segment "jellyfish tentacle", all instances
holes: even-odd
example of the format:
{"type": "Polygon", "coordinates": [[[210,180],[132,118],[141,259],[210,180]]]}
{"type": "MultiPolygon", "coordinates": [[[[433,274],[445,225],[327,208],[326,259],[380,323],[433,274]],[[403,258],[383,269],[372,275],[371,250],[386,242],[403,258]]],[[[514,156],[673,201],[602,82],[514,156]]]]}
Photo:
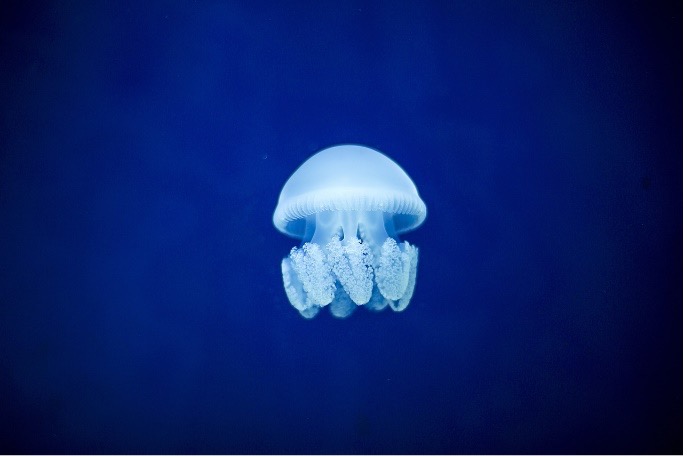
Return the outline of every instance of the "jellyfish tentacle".
{"type": "Polygon", "coordinates": [[[369,302],[364,305],[369,310],[376,311],[380,311],[387,307],[391,302],[383,296],[376,285],[374,285],[372,293],[369,302]]]}
{"type": "Polygon", "coordinates": [[[377,285],[382,295],[386,298],[393,301],[400,299],[406,291],[408,285],[410,269],[410,259],[408,254],[400,249],[398,243],[391,238],[387,238],[381,248],[380,254],[375,267],[375,277],[377,285]]]}
{"type": "Polygon", "coordinates": [[[390,308],[398,313],[406,309],[409,304],[414,292],[416,281],[419,252],[418,248],[410,244],[406,241],[404,244],[405,252],[408,253],[410,263],[409,266],[409,278],[407,287],[402,297],[395,303],[390,303],[390,308]]]}
{"type": "Polygon", "coordinates": [[[304,318],[309,319],[313,318],[314,317],[319,313],[320,309],[320,307],[316,305],[312,305],[311,307],[307,308],[304,310],[299,310],[299,312],[304,318]]]}
{"type": "Polygon", "coordinates": [[[281,266],[284,287],[289,301],[297,310],[302,311],[310,307],[312,304],[308,299],[301,283],[293,267],[293,264],[290,258],[283,258],[281,266]]]}
{"type": "Polygon", "coordinates": [[[293,267],[303,287],[304,292],[312,303],[321,306],[325,306],[333,301],[335,290],[335,279],[327,262],[325,254],[318,244],[312,243],[306,243],[299,249],[294,247],[291,251],[289,257],[292,262],[293,267]]]}
{"type": "Polygon", "coordinates": [[[333,237],[326,246],[327,258],[333,272],[343,288],[353,302],[358,305],[366,304],[371,297],[373,282],[373,260],[371,251],[366,243],[356,238],[341,241],[333,237]]]}
{"type": "Polygon", "coordinates": [[[350,298],[344,290],[339,286],[336,291],[334,299],[329,307],[332,315],[338,318],[345,318],[349,316],[354,312],[357,306],[350,298]]]}

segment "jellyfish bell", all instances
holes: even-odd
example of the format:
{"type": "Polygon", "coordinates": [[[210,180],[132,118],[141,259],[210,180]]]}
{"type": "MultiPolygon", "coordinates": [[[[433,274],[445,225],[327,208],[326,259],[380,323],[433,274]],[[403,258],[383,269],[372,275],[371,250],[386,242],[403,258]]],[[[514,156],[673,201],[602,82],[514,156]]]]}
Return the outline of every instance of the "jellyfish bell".
{"type": "Polygon", "coordinates": [[[407,307],[414,291],[418,259],[418,249],[407,242],[400,242],[398,235],[417,228],[426,218],[426,207],[410,177],[393,161],[378,151],[360,145],[339,145],[322,150],[311,157],[296,170],[283,187],[273,218],[273,223],[279,231],[302,240],[302,246],[293,248],[281,265],[285,291],[290,302],[305,318],[312,318],[326,305],[335,317],[346,318],[361,304],[371,310],[382,310],[387,306],[396,311],[402,311],[407,307]]]}

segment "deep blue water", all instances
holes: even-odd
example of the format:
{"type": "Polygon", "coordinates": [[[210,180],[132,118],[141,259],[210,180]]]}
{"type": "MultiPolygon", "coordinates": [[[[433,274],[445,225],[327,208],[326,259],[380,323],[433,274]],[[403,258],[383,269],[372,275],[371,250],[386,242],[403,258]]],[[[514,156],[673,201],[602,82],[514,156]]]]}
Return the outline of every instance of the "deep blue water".
{"type": "Polygon", "coordinates": [[[3,2],[0,20],[0,453],[682,453],[682,7],[679,1],[560,2],[532,1],[244,2],[3,2]],[[428,207],[426,224],[403,237],[420,248],[418,283],[411,306],[403,313],[358,311],[345,321],[323,313],[307,322],[289,304],[282,288],[280,261],[297,242],[277,232],[270,221],[282,184],[308,156],[329,145],[352,142],[368,145],[389,155],[411,175],[428,207]]]}

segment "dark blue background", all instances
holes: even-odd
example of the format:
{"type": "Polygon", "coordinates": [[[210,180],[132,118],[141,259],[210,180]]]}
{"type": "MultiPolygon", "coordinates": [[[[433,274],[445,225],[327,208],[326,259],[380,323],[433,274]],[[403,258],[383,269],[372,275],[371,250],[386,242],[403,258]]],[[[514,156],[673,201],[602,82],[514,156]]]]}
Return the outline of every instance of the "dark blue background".
{"type": "Polygon", "coordinates": [[[682,453],[682,99],[681,2],[558,2],[520,1],[105,2],[3,3],[0,19],[0,435],[0,452],[64,453],[682,453]],[[321,148],[344,142],[361,143],[384,151],[410,173],[429,209],[426,224],[404,237],[420,248],[419,282],[411,305],[404,313],[359,311],[345,321],[325,313],[307,322],[286,302],[279,262],[296,242],[275,231],[270,220],[282,185],[301,162],[321,148]]]}

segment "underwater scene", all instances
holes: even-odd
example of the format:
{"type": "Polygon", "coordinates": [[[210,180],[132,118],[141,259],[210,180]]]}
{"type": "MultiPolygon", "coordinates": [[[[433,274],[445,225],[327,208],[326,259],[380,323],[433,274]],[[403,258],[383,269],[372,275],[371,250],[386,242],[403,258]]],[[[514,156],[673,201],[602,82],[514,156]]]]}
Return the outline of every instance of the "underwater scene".
{"type": "Polygon", "coordinates": [[[682,454],[682,4],[677,1],[588,2],[514,1],[150,1],[2,2],[0,15],[0,454],[682,454]]]}

